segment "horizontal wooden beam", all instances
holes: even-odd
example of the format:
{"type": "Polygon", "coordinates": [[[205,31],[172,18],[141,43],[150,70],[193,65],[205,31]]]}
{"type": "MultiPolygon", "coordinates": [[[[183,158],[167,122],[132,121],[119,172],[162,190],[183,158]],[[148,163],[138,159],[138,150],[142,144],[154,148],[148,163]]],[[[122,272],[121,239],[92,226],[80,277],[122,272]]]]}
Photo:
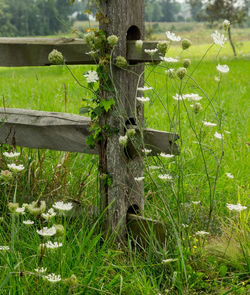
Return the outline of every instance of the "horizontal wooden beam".
{"type": "MultiPolygon", "coordinates": [[[[87,44],[82,39],[66,38],[0,38],[0,66],[5,67],[37,66],[46,66],[50,65],[48,58],[49,53],[55,48],[63,54],[67,64],[71,65],[82,64],[96,64],[96,61],[91,56],[87,54],[90,50],[87,44]]],[[[156,48],[157,42],[144,42],[143,49],[140,53],[135,46],[135,41],[128,41],[127,46],[127,58],[129,62],[151,62],[152,58],[144,52],[144,49],[149,49],[156,48]]],[[[157,54],[153,57],[155,61],[159,60],[159,56],[157,54]]]]}
{"type": "MultiPolygon", "coordinates": [[[[97,149],[90,149],[88,145],[86,145],[86,137],[90,134],[89,130],[91,121],[90,118],[78,115],[65,113],[46,112],[22,109],[0,108],[0,143],[3,144],[33,148],[48,149],[60,151],[79,152],[84,153],[97,154],[97,149]]],[[[151,149],[153,154],[161,152],[170,153],[177,153],[178,149],[175,142],[178,138],[178,135],[162,131],[158,131],[151,129],[144,129],[143,132],[145,147],[151,149]]],[[[140,130],[136,130],[139,137],[140,135],[140,130]]]]}

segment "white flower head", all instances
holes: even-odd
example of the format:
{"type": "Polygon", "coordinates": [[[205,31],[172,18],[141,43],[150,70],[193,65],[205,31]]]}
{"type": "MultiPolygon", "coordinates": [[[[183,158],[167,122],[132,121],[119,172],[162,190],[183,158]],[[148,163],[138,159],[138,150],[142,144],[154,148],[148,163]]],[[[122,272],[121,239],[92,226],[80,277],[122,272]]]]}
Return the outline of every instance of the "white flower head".
{"type": "Polygon", "coordinates": [[[173,158],[175,155],[163,153],[164,152],[160,153],[160,155],[161,157],[169,159],[169,158],[173,158]]]}
{"type": "Polygon", "coordinates": [[[152,56],[159,50],[156,48],[154,49],[144,49],[145,53],[150,54],[148,55],[152,56]]]}
{"type": "Polygon", "coordinates": [[[195,235],[202,236],[208,235],[211,233],[204,231],[199,231],[195,233],[197,234],[195,235]]]}
{"type": "Polygon", "coordinates": [[[98,81],[99,79],[98,75],[96,71],[88,71],[85,75],[84,73],[84,77],[87,79],[87,83],[94,83],[98,81]]]}
{"type": "Polygon", "coordinates": [[[172,41],[177,42],[181,41],[181,37],[179,36],[177,36],[173,33],[169,31],[167,31],[166,34],[167,38],[172,41]]]}
{"type": "Polygon", "coordinates": [[[49,209],[47,213],[42,213],[42,215],[41,216],[47,221],[57,215],[56,214],[56,213],[52,207],[51,209],[49,209]]]}
{"type": "Polygon", "coordinates": [[[217,69],[220,73],[224,74],[229,72],[229,67],[226,65],[222,65],[218,64],[216,68],[217,68],[217,69]]]}
{"type": "Polygon", "coordinates": [[[226,31],[227,31],[230,25],[230,21],[228,20],[224,20],[223,25],[223,26],[225,30],[226,31]]]}
{"type": "Polygon", "coordinates": [[[44,248],[45,247],[48,249],[56,249],[60,247],[62,247],[62,243],[56,242],[52,243],[54,242],[49,241],[44,244],[40,244],[40,246],[44,248]]]}
{"type": "Polygon", "coordinates": [[[9,246],[0,246],[0,251],[9,251],[10,250],[9,246]]]}
{"type": "Polygon", "coordinates": [[[70,211],[73,207],[73,206],[71,202],[65,203],[62,201],[58,201],[57,203],[56,201],[54,205],[53,203],[53,208],[54,208],[60,211],[70,211]]]}
{"type": "Polygon", "coordinates": [[[128,141],[128,136],[126,135],[122,136],[120,136],[119,139],[119,144],[122,146],[126,146],[128,141]]]}
{"type": "Polygon", "coordinates": [[[25,207],[19,207],[15,210],[15,214],[16,213],[24,215],[25,213],[25,207]]]}
{"type": "Polygon", "coordinates": [[[135,45],[138,50],[141,50],[143,46],[143,41],[141,40],[137,40],[135,45]]]}
{"type": "Polygon", "coordinates": [[[47,268],[41,267],[42,268],[39,267],[35,269],[34,270],[38,273],[45,273],[47,270],[47,268]]]}
{"type": "Polygon", "coordinates": [[[190,226],[187,224],[182,224],[183,229],[184,228],[188,228],[190,226]]]}
{"type": "Polygon", "coordinates": [[[197,205],[198,205],[202,202],[200,201],[192,201],[192,204],[197,205]]]}
{"type": "Polygon", "coordinates": [[[11,171],[16,172],[20,172],[25,169],[23,165],[17,165],[13,163],[14,164],[7,164],[8,167],[11,171]]]}
{"type": "Polygon", "coordinates": [[[172,63],[177,63],[178,61],[179,60],[171,57],[164,57],[160,56],[160,59],[165,62],[172,63]]]}
{"type": "Polygon", "coordinates": [[[37,230],[37,233],[42,236],[52,236],[56,234],[56,229],[53,225],[51,228],[45,227],[44,226],[41,230],[37,230]]]}
{"type": "Polygon", "coordinates": [[[231,179],[235,178],[233,177],[235,176],[230,173],[226,173],[226,176],[231,179]]]}
{"type": "Polygon", "coordinates": [[[152,151],[153,150],[149,149],[144,148],[143,150],[142,148],[142,152],[146,155],[150,154],[152,151]]]}
{"type": "Polygon", "coordinates": [[[151,90],[154,88],[145,86],[143,87],[138,87],[137,90],[140,91],[144,91],[151,90]]]}
{"type": "Polygon", "coordinates": [[[164,264],[173,262],[177,261],[177,259],[173,259],[172,258],[168,259],[162,260],[162,264],[163,262],[164,264]]]}
{"type": "Polygon", "coordinates": [[[173,179],[171,175],[167,174],[162,174],[157,176],[162,180],[166,180],[171,181],[173,179]]]}
{"type": "Polygon", "coordinates": [[[190,101],[198,101],[202,99],[202,97],[197,94],[191,93],[192,94],[187,94],[183,95],[184,99],[188,99],[190,101]]]}
{"type": "Polygon", "coordinates": [[[217,132],[215,132],[214,137],[218,139],[223,139],[223,135],[217,132]]]}
{"type": "Polygon", "coordinates": [[[215,32],[211,34],[211,38],[212,37],[215,44],[221,46],[222,48],[224,44],[226,40],[227,40],[223,34],[221,34],[217,31],[215,31],[215,32]]]}
{"type": "Polygon", "coordinates": [[[146,178],[142,176],[143,177],[137,177],[133,178],[136,180],[134,181],[141,182],[146,178]]]}
{"type": "Polygon", "coordinates": [[[221,79],[219,78],[221,77],[215,76],[215,78],[214,78],[216,82],[220,82],[221,79]]]}
{"type": "Polygon", "coordinates": [[[204,126],[210,127],[214,127],[218,125],[215,123],[204,121],[203,122],[204,126]]]}
{"type": "Polygon", "coordinates": [[[177,101],[185,100],[186,98],[186,97],[182,95],[176,94],[177,95],[173,96],[173,99],[177,101]]]}
{"type": "Polygon", "coordinates": [[[59,275],[57,275],[53,273],[51,274],[50,274],[46,276],[43,277],[48,280],[50,282],[55,283],[61,281],[61,276],[59,275]]]}
{"type": "Polygon", "coordinates": [[[8,158],[14,158],[20,156],[20,153],[14,152],[9,152],[11,153],[5,152],[4,151],[3,155],[8,158]]]}
{"type": "Polygon", "coordinates": [[[144,103],[150,101],[150,98],[148,97],[136,97],[136,98],[139,102],[144,103]]]}
{"type": "Polygon", "coordinates": [[[242,205],[238,203],[237,205],[232,204],[228,204],[226,205],[227,207],[230,211],[234,211],[241,212],[243,210],[247,209],[247,208],[246,206],[242,206],[242,205]]]}
{"type": "Polygon", "coordinates": [[[34,223],[34,221],[30,220],[25,220],[22,222],[26,225],[33,225],[34,223]]]}

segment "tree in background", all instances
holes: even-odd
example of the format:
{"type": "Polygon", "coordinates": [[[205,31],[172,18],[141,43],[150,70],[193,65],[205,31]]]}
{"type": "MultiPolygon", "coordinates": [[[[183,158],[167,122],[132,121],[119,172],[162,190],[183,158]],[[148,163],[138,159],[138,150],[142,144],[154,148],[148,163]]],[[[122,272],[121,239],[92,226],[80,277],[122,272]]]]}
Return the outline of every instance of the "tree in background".
{"type": "Polygon", "coordinates": [[[150,21],[154,22],[158,21],[167,22],[173,22],[177,20],[177,15],[179,12],[181,7],[179,3],[174,0],[146,0],[146,21],[150,21]]]}
{"type": "Polygon", "coordinates": [[[187,0],[187,2],[190,6],[190,10],[191,14],[193,20],[200,22],[202,18],[203,5],[202,0],[187,0]]]}
{"type": "Polygon", "coordinates": [[[22,36],[45,35],[54,34],[60,31],[68,31],[71,24],[69,18],[70,13],[71,15],[71,9],[69,5],[67,0],[0,0],[0,21],[5,20],[6,25],[0,25],[0,35],[5,36],[22,36]]]}
{"type": "Polygon", "coordinates": [[[208,1],[205,5],[204,9],[205,15],[204,13],[203,19],[210,21],[212,23],[216,21],[228,20],[231,24],[228,28],[227,33],[228,31],[228,36],[235,58],[237,55],[236,50],[232,40],[231,33],[231,25],[237,24],[241,24],[246,20],[248,9],[246,5],[246,2],[244,2],[237,0],[208,0],[208,1]]]}

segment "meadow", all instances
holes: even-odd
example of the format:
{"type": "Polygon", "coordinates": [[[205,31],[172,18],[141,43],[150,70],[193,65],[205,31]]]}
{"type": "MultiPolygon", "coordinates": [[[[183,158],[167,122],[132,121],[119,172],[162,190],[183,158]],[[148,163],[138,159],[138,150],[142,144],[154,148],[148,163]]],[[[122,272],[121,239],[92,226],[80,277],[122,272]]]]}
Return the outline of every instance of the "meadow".
{"type": "MultiPolygon", "coordinates": [[[[192,46],[184,52],[177,46],[172,46],[167,55],[174,57],[191,59],[188,76],[180,83],[176,78],[172,79],[164,72],[170,68],[164,63],[157,65],[146,64],[145,79],[147,85],[155,89],[147,93],[151,101],[145,105],[145,123],[148,127],[180,134],[179,148],[181,153],[172,159],[160,157],[145,157],[145,216],[161,221],[168,239],[165,244],[159,243],[152,230],[146,238],[147,244],[138,244],[128,235],[126,244],[117,244],[113,236],[105,237],[101,223],[103,215],[95,209],[99,206],[98,191],[98,160],[96,156],[81,154],[39,150],[32,150],[16,147],[21,154],[15,161],[26,168],[8,181],[0,178],[1,210],[0,233],[0,246],[9,245],[11,250],[0,249],[0,294],[199,294],[245,294],[249,293],[250,279],[248,208],[239,212],[228,209],[227,204],[240,204],[249,208],[249,134],[249,75],[250,61],[249,57],[250,41],[245,41],[246,31],[242,41],[240,56],[234,60],[228,43],[221,49],[215,45],[210,49],[212,43],[208,30],[205,43],[192,46]],[[7,202],[29,203],[34,200],[45,200],[49,209],[56,199],[81,205],[82,210],[77,218],[66,218],[61,214],[50,219],[48,224],[64,224],[64,232],[55,241],[62,244],[60,248],[41,251],[41,244],[47,240],[35,233],[44,223],[41,217],[11,214],[6,206],[7,202]],[[184,93],[198,93],[202,98],[198,107],[194,108],[195,101],[174,100],[181,88],[184,93]],[[60,274],[62,281],[53,283],[43,278],[42,267],[49,273],[60,274]],[[218,79],[218,72],[215,67],[219,64],[228,65],[229,72],[218,79]],[[173,181],[167,182],[158,178],[159,172],[173,175],[173,181]],[[22,224],[28,217],[35,222],[30,225],[22,224]],[[212,127],[205,126],[204,121],[217,123],[212,127]],[[215,137],[215,132],[222,134],[222,139],[215,137]],[[159,166],[159,170],[152,170],[152,165],[159,166]],[[202,55],[209,49],[207,56],[202,55]]],[[[58,112],[78,113],[89,93],[79,86],[65,66],[26,68],[0,68],[0,107],[22,108],[58,112]]],[[[96,67],[92,66],[71,66],[72,73],[84,84],[83,73],[96,67]]],[[[5,157],[3,152],[12,151],[11,147],[1,145],[0,150],[0,169],[4,170],[12,160],[5,157]]],[[[192,35],[184,32],[182,36],[192,39],[192,35]]],[[[181,66],[179,61],[173,68],[181,66]]]]}

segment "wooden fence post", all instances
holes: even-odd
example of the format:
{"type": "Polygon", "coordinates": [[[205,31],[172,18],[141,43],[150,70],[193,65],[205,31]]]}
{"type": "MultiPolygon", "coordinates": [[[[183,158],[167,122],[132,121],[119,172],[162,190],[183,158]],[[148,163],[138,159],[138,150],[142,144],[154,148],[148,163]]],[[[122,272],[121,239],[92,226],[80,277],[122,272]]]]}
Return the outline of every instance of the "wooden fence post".
{"type": "MultiPolygon", "coordinates": [[[[108,186],[101,180],[100,185],[101,199],[103,209],[107,207],[107,228],[117,233],[119,237],[124,238],[126,233],[126,217],[128,213],[138,213],[144,209],[144,183],[135,181],[135,177],[142,177],[144,172],[143,156],[139,154],[132,158],[129,158],[119,143],[119,137],[124,136],[129,125],[143,126],[143,107],[140,103],[136,102],[137,86],[144,86],[143,71],[144,73],[144,64],[140,65],[130,65],[128,70],[121,69],[114,66],[112,67],[113,79],[117,90],[116,101],[116,105],[105,120],[112,130],[118,129],[119,133],[113,133],[100,148],[100,163],[101,171],[108,174],[112,180],[112,184],[108,186]]],[[[114,60],[118,56],[127,57],[127,40],[144,40],[145,24],[144,16],[145,12],[145,5],[144,0],[103,0],[101,3],[102,14],[107,22],[100,21],[100,28],[104,30],[108,36],[113,35],[117,35],[119,39],[113,55],[114,60]]],[[[103,92],[103,99],[107,98],[110,94],[103,92]]]]}

